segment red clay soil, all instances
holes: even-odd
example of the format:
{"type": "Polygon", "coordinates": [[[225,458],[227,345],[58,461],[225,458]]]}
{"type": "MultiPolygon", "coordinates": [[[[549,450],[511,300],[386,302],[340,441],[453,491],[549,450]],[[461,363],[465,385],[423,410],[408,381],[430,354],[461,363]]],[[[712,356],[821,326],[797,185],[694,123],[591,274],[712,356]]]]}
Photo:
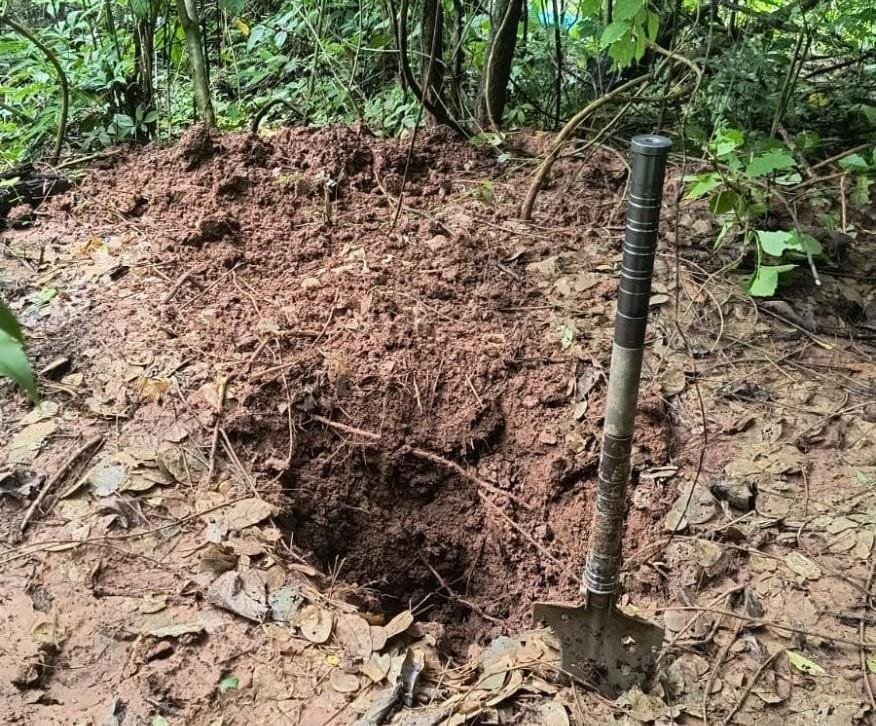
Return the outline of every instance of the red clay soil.
{"type": "MultiPolygon", "coordinates": [[[[155,336],[189,352],[188,360],[205,364],[205,383],[218,373],[230,378],[221,421],[245,465],[255,471],[265,495],[283,503],[282,524],[294,542],[323,568],[340,570],[341,579],[359,585],[366,606],[393,612],[413,605],[447,626],[446,645],[457,651],[465,643],[526,625],[534,598],[575,598],[590,522],[615,283],[609,263],[620,249],[620,239],[597,231],[618,223],[616,203],[624,189],[624,170],[615,157],[600,152],[585,166],[569,160],[558,165],[558,175],[577,174],[603,203],[546,189],[540,202],[553,221],[543,233],[515,228],[514,215],[531,167],[510,173],[488,154],[432,131],[419,139],[409,167],[403,210],[394,229],[391,224],[406,165],[407,142],[375,139],[359,129],[284,130],[269,139],[242,135],[213,138],[196,129],[177,147],[132,154],[110,169],[93,173],[74,193],[51,204],[73,230],[111,221],[149,241],[167,279],[166,288],[146,301],[165,321],[155,336]],[[589,252],[586,274],[603,264],[599,281],[556,302],[529,265],[581,249],[589,252]],[[593,322],[572,347],[562,347],[557,315],[565,306],[593,322]]],[[[630,556],[656,538],[656,523],[668,507],[660,485],[643,480],[634,489],[625,541],[630,556]]],[[[671,444],[669,426],[655,398],[645,397],[635,460],[639,468],[667,463],[671,444]]],[[[93,320],[109,316],[135,327],[138,310],[99,302],[93,320]]],[[[629,577],[626,588],[641,599],[652,586],[629,577]]],[[[204,413],[210,405],[196,399],[191,404],[204,413]]]]}

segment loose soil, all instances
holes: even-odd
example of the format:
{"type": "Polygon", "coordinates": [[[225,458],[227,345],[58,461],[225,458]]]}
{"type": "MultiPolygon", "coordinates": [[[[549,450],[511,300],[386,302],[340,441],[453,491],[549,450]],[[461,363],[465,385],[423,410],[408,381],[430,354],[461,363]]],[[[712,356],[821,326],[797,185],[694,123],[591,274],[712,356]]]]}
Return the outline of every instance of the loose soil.
{"type": "MultiPolygon", "coordinates": [[[[411,608],[421,626],[416,636],[437,645],[442,660],[426,664],[430,702],[473,689],[465,680],[501,638],[529,628],[534,599],[577,599],[592,512],[628,170],[620,154],[600,147],[585,162],[573,155],[559,161],[537,207],[546,224],[519,223],[516,213],[532,168],[527,160],[507,162],[435,130],[423,132],[408,159],[408,141],[376,139],[359,127],[214,136],[195,128],[175,147],[124,153],[39,209],[32,224],[8,234],[9,275],[0,282],[28,329],[32,357],[59,427],[25,462],[8,466],[21,486],[57,472],[76,444],[97,433],[109,452],[156,452],[165,481],[111,496],[94,489],[49,498],[20,545],[17,533],[26,504],[0,496],[5,620],[0,631],[12,650],[0,654],[0,696],[23,722],[59,723],[75,712],[102,719],[122,701],[134,719],[160,714],[183,723],[213,722],[349,723],[360,709],[344,689],[324,686],[333,673],[359,674],[332,639],[325,651],[277,624],[255,626],[210,607],[204,561],[231,557],[231,567],[258,569],[271,593],[291,583],[314,602],[346,614],[353,606],[375,625],[411,608]],[[259,497],[277,507],[271,522],[234,533],[199,514],[240,497],[259,497]],[[67,636],[47,666],[31,632],[44,613],[60,613],[67,636]],[[201,618],[207,633],[174,641],[142,634],[172,615],[175,624],[201,618]],[[241,681],[230,696],[217,687],[231,673],[241,681]]],[[[858,620],[818,623],[824,613],[851,612],[870,583],[871,492],[862,482],[876,481],[872,436],[874,371],[864,337],[851,337],[844,312],[873,298],[874,261],[853,247],[859,281],[797,287],[790,298],[760,311],[731,283],[710,275],[721,263],[701,255],[714,230],[695,206],[680,216],[682,268],[669,256],[659,256],[624,541],[624,599],[647,611],[675,605],[735,608],[859,639],[858,620]],[[669,509],[686,515],[671,546],[665,533],[669,509]]],[[[742,697],[741,723],[756,723],[767,702],[779,717],[827,708],[844,724],[868,717],[857,651],[818,639],[792,645],[843,675],[819,684],[787,664],[766,674],[762,701],[743,691],[767,653],[791,646],[784,637],[709,616],[667,611],[658,610],[671,636],[667,675],[647,698],[655,718],[699,717],[704,699],[725,713],[742,697]]],[[[556,685],[557,674],[539,671],[526,692],[552,695],[583,724],[592,712],[610,723],[646,709],[643,701],[614,704],[556,685]]],[[[10,397],[0,428],[7,443],[28,424],[24,399],[10,397]]],[[[545,723],[528,698],[502,712],[501,723],[545,723]]],[[[541,154],[550,137],[526,134],[514,139],[520,159],[541,154]]],[[[86,458],[63,479],[63,492],[89,468],[86,458]]]]}
{"type": "MultiPolygon", "coordinates": [[[[542,291],[525,275],[525,266],[583,245],[598,245],[603,256],[618,252],[620,241],[587,236],[589,226],[609,224],[612,210],[581,209],[557,215],[559,224],[581,224],[581,233],[551,242],[549,232],[524,246],[514,229],[512,200],[488,204],[482,181],[503,173],[492,157],[435,132],[420,142],[408,168],[404,203],[424,209],[451,203],[460,176],[471,180],[450,217],[405,213],[393,230],[391,224],[407,161],[405,145],[376,139],[359,129],[285,130],[267,140],[244,135],[213,139],[196,128],[176,148],[147,152],[88,179],[72,198],[54,202],[81,224],[83,211],[113,210],[161,251],[162,271],[172,280],[187,276],[172,301],[159,307],[162,335],[212,364],[230,380],[221,424],[232,440],[255,448],[251,462],[256,473],[277,481],[287,531],[321,566],[362,587],[368,607],[396,612],[412,606],[448,626],[444,644],[454,651],[528,622],[531,602],[538,597],[575,598],[590,523],[607,347],[583,345],[577,362],[563,352],[561,334],[546,321],[542,291]],[[545,553],[536,552],[501,516],[502,511],[543,543],[545,553]],[[575,405],[588,408],[575,422],[575,405]]],[[[637,453],[638,466],[665,465],[671,450],[670,425],[653,397],[643,402],[637,453]]],[[[657,506],[632,510],[626,535],[631,555],[648,544],[666,507],[658,489],[648,499],[657,506]]],[[[567,301],[603,318],[615,293],[615,282],[608,276],[567,301]]],[[[604,152],[587,171],[587,183],[621,192],[625,178],[617,159],[604,152]]],[[[90,314],[128,326],[143,310],[112,302],[90,314]]]]}

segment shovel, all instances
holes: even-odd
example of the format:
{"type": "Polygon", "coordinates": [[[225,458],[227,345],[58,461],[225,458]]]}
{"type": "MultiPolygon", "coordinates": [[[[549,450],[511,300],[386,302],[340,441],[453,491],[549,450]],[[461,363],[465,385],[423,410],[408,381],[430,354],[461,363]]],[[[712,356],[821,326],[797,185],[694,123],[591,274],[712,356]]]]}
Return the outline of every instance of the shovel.
{"type": "Polygon", "coordinates": [[[641,371],[666,159],[672,143],[666,137],[644,134],[632,140],[632,169],[613,347],[608,384],[595,513],[582,587],[583,604],[535,603],[534,619],[551,627],[561,644],[561,667],[570,675],[595,686],[612,696],[645,682],[652,675],[655,659],[664,639],[661,627],[618,610],[615,605],[621,562],[621,547],[633,433],[641,371]]]}

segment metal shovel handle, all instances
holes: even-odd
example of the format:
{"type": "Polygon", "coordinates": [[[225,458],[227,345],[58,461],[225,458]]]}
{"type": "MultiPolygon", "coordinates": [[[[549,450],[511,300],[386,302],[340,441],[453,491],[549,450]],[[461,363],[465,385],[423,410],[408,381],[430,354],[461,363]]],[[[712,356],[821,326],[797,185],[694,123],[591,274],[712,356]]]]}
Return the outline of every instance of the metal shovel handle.
{"type": "Polygon", "coordinates": [[[585,596],[597,596],[610,602],[616,590],[621,566],[621,546],[634,426],[641,372],[666,161],[671,145],[670,139],[655,135],[641,135],[632,140],[632,163],[625,236],[604,422],[604,434],[598,474],[599,483],[590,546],[584,573],[585,596]]]}

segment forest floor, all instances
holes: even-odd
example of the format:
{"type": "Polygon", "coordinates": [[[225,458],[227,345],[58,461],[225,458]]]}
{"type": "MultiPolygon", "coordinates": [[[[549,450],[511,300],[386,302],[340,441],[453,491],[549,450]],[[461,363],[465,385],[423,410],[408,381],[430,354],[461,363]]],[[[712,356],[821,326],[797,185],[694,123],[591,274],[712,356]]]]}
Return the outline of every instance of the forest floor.
{"type": "MultiPolygon", "coordinates": [[[[875,719],[876,615],[873,587],[876,528],[876,367],[872,332],[876,283],[872,217],[858,219],[858,239],[833,251],[848,274],[827,266],[816,286],[807,270],[776,300],[757,304],[717,271],[712,224],[699,203],[673,204],[680,168],[670,169],[629,498],[622,604],[663,623],[667,635],[655,684],[611,700],[562,676],[554,637],[530,623],[536,599],[576,600],[591,515],[623,224],[626,162],[609,148],[560,161],[530,224],[515,218],[532,169],[431,132],[421,135],[407,171],[404,202],[393,225],[409,144],[340,128],[212,138],[195,129],[177,147],[120,154],[30,215],[3,236],[2,292],[24,322],[44,399],[37,408],[4,383],[0,427],[0,718],[4,723],[149,724],[613,724],[618,723],[865,724],[875,719]]],[[[549,136],[517,138],[522,151],[538,154],[549,136]]]]}

